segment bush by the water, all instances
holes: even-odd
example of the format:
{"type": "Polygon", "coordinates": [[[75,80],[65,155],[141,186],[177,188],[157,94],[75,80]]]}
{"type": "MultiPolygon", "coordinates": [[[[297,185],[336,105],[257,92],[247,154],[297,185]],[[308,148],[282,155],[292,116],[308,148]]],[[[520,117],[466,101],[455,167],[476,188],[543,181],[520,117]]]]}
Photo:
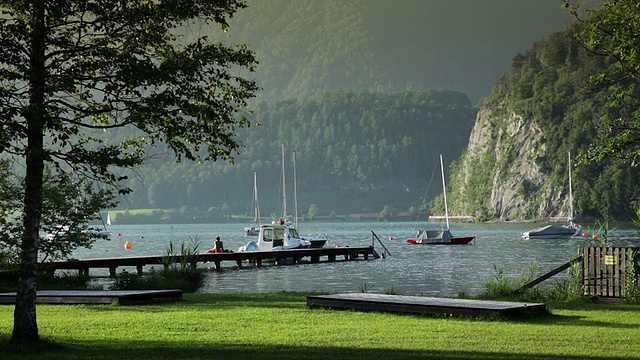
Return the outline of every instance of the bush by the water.
{"type": "Polygon", "coordinates": [[[194,293],[202,286],[205,274],[205,270],[197,267],[196,256],[198,252],[199,239],[191,239],[191,245],[182,244],[179,252],[174,249],[173,243],[170,243],[162,262],[163,268],[159,270],[152,269],[149,273],[141,276],[124,271],[116,276],[114,283],[109,287],[113,290],[140,290],[157,289],[161,290],[170,289],[180,289],[184,292],[194,293]]]}

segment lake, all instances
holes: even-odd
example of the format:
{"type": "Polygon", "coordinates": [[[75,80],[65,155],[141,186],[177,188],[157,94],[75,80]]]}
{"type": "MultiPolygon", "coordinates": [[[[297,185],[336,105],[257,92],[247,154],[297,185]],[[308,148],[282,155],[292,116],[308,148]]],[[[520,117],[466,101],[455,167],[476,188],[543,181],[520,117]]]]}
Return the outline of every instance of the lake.
{"type": "MultiPolygon", "coordinates": [[[[483,291],[485,281],[496,276],[495,266],[501,268],[507,276],[517,278],[528,274],[533,263],[541,274],[565,263],[584,246],[597,244],[589,237],[576,237],[564,239],[545,239],[523,240],[520,233],[541,225],[521,223],[451,224],[453,236],[476,236],[473,245],[432,246],[407,244],[405,239],[415,237],[418,228],[441,229],[443,224],[402,222],[351,222],[323,223],[300,223],[300,233],[304,235],[326,235],[329,239],[328,246],[367,246],[372,244],[372,231],[376,233],[392,255],[376,260],[310,264],[235,268],[232,262],[223,262],[223,272],[208,272],[202,292],[289,292],[317,291],[331,293],[364,291],[378,293],[394,293],[404,295],[443,296],[456,296],[463,292],[469,295],[476,295],[483,291]]],[[[166,225],[111,225],[111,241],[98,241],[92,249],[79,249],[73,256],[77,258],[160,255],[166,254],[170,244],[179,249],[182,244],[188,245],[197,244],[200,251],[212,248],[215,236],[220,236],[226,248],[234,251],[247,242],[256,238],[243,235],[244,224],[166,225]],[[132,243],[132,249],[126,250],[124,244],[128,241],[132,243]]],[[[611,231],[607,245],[618,246],[640,246],[640,238],[634,228],[622,228],[611,231]]],[[[106,276],[108,271],[92,270],[90,274],[106,276]]],[[[377,253],[382,253],[382,247],[376,242],[377,253]]]]}

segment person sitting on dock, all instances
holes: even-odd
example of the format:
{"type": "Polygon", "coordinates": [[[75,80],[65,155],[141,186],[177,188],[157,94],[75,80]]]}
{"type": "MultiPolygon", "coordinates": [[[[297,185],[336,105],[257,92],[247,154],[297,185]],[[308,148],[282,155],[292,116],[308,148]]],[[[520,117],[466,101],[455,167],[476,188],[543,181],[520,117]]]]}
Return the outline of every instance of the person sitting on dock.
{"type": "Polygon", "coordinates": [[[220,238],[220,236],[217,236],[215,242],[215,248],[216,252],[224,252],[224,248],[223,243],[220,238]]]}
{"type": "Polygon", "coordinates": [[[220,236],[217,236],[214,242],[214,248],[213,248],[206,250],[206,253],[220,253],[225,252],[224,248],[223,243],[220,238],[220,236]]]}

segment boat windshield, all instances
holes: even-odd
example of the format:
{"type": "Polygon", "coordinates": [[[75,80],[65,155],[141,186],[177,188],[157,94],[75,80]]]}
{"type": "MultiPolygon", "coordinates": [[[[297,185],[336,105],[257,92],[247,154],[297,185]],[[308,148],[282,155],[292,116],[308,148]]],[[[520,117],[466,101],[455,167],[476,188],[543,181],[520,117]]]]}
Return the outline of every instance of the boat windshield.
{"type": "Polygon", "coordinates": [[[275,239],[281,240],[284,239],[284,228],[274,228],[275,239]]]}
{"type": "Polygon", "coordinates": [[[291,228],[290,227],[289,232],[291,237],[294,238],[299,239],[300,237],[297,229],[291,228]]]}

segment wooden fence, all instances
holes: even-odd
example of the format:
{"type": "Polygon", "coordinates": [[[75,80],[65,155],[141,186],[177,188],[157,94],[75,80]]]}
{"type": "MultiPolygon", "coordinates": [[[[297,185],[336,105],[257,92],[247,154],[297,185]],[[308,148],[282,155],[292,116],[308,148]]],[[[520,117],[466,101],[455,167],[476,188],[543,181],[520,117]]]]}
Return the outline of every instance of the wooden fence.
{"type": "Polygon", "coordinates": [[[624,297],[628,279],[631,275],[638,281],[638,260],[636,256],[639,248],[631,247],[584,247],[582,263],[583,269],[583,285],[584,295],[588,296],[609,297],[617,298],[624,297]]]}

